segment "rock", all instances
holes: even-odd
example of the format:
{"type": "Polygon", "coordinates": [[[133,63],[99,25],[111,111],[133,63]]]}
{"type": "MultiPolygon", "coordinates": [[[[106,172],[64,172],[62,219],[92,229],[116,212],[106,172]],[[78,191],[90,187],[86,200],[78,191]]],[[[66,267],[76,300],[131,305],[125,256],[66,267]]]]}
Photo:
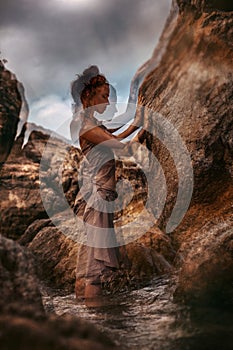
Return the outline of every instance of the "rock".
{"type": "Polygon", "coordinates": [[[74,317],[68,316],[50,316],[38,319],[30,319],[24,316],[5,315],[0,315],[0,328],[1,326],[0,343],[2,349],[23,350],[31,350],[32,348],[36,350],[64,350],[68,349],[73,350],[78,350],[85,349],[89,350],[93,349],[100,350],[114,349],[115,347],[113,343],[103,334],[96,330],[94,326],[86,323],[74,317]]]}
{"type": "Polygon", "coordinates": [[[1,349],[20,349],[24,350],[35,349],[80,349],[84,347],[87,349],[110,349],[114,348],[114,344],[103,334],[97,330],[94,326],[74,317],[68,316],[64,316],[58,317],[52,314],[46,316],[42,303],[42,298],[39,289],[39,282],[36,276],[35,261],[31,252],[15,242],[0,235],[0,265],[1,285],[0,290],[1,294],[0,305],[0,330],[0,341],[1,349]]]}
{"type": "Polygon", "coordinates": [[[1,286],[1,292],[0,307],[1,311],[6,311],[16,307],[17,310],[27,308],[27,309],[31,308],[34,310],[41,311],[43,314],[43,309],[41,295],[38,286],[38,280],[36,276],[36,271],[34,265],[35,261],[31,252],[15,242],[0,235],[0,264],[1,286]]]}
{"type": "Polygon", "coordinates": [[[40,198],[39,181],[39,166],[40,156],[39,147],[46,143],[48,137],[41,137],[41,143],[38,139],[38,148],[34,149],[33,145],[40,135],[32,135],[31,141],[27,148],[21,149],[24,133],[22,133],[15,143],[10,156],[2,169],[1,178],[1,192],[2,196],[1,207],[1,212],[2,216],[1,223],[1,231],[4,236],[15,239],[19,237],[24,232],[28,225],[36,219],[46,217],[46,214],[40,198]]]}
{"type": "MultiPolygon", "coordinates": [[[[147,76],[142,85],[140,91],[141,98],[151,110],[158,112],[178,130],[183,141],[187,146],[192,160],[194,173],[194,189],[193,200],[200,201],[207,200],[211,201],[216,199],[216,191],[214,191],[211,182],[218,180],[219,188],[225,188],[225,183],[231,181],[230,170],[230,159],[232,159],[232,106],[230,102],[233,90],[232,65],[232,51],[229,44],[231,29],[232,17],[227,13],[219,13],[217,17],[212,13],[203,13],[199,19],[195,19],[195,10],[180,14],[164,55],[159,66],[147,76]],[[188,53],[184,55],[184,48],[188,53]],[[225,29],[225,37],[222,36],[225,29]],[[207,31],[210,32],[207,39],[207,31]]],[[[169,217],[176,201],[178,186],[177,170],[187,176],[179,163],[175,165],[167,149],[161,143],[157,137],[166,138],[161,134],[166,131],[157,129],[166,126],[157,124],[155,119],[145,116],[145,125],[148,130],[153,130],[157,138],[149,136],[147,143],[162,165],[166,176],[169,193],[163,216],[165,220],[169,217]]]]}
{"type": "MultiPolygon", "coordinates": [[[[32,251],[37,260],[39,278],[50,283],[51,286],[62,289],[69,292],[73,292],[75,280],[75,271],[76,265],[78,244],[58,230],[48,218],[44,220],[37,220],[32,224],[29,227],[19,241],[19,243],[24,244],[32,251]]],[[[67,226],[70,223],[66,222],[67,226]]]]}
{"type": "Polygon", "coordinates": [[[63,165],[62,180],[62,184],[65,195],[65,196],[70,207],[73,208],[75,199],[79,190],[79,166],[82,159],[82,155],[80,150],[74,147],[70,147],[69,151],[66,156],[63,165]]]}
{"type": "MultiPolygon", "coordinates": [[[[178,16],[179,10],[177,3],[173,0],[173,6],[171,6],[171,9],[163,31],[158,44],[155,49],[153,53],[151,58],[147,61],[138,69],[133,78],[131,82],[130,89],[130,93],[128,101],[131,104],[136,104],[138,96],[138,91],[142,83],[147,75],[158,66],[164,53],[165,53],[168,42],[169,44],[170,37],[175,27],[178,16]]],[[[127,109],[130,111],[133,106],[129,105],[127,109]]],[[[140,101],[141,95],[139,95],[139,103],[140,101]]],[[[129,117],[131,120],[132,116],[131,114],[131,118],[129,117]]]]}
{"type": "Polygon", "coordinates": [[[216,225],[210,224],[202,230],[198,232],[196,239],[193,237],[190,251],[185,258],[185,261],[180,272],[179,284],[175,294],[178,299],[180,298],[192,303],[200,302],[204,305],[214,305],[221,306],[232,305],[233,301],[233,290],[232,286],[233,266],[232,262],[233,248],[233,228],[229,228],[231,223],[226,222],[216,225]],[[204,230],[205,235],[202,234],[204,230]],[[213,243],[209,244],[211,240],[213,243]]]}
{"type": "MultiPolygon", "coordinates": [[[[63,213],[60,225],[60,230],[48,219],[38,220],[31,224],[24,234],[19,240],[20,244],[26,245],[37,259],[38,272],[40,279],[47,282],[50,286],[63,290],[63,293],[68,292],[73,292],[75,283],[77,254],[80,246],[76,238],[82,232],[77,232],[78,228],[73,233],[74,221],[68,216],[64,220],[66,213],[63,213]]],[[[157,228],[153,227],[143,236],[136,241],[119,248],[126,268],[125,274],[121,270],[119,274],[115,274],[115,281],[112,281],[112,292],[116,291],[116,280],[122,289],[130,285],[128,278],[132,279],[134,287],[149,281],[154,276],[172,272],[172,264],[176,255],[169,238],[165,235],[157,228]]],[[[84,255],[79,267],[83,274],[78,282],[81,296],[83,295],[84,287],[85,268],[86,264],[84,255]]],[[[81,250],[85,255],[85,245],[81,250]]],[[[105,286],[108,290],[110,286],[105,286]]]]}
{"type": "Polygon", "coordinates": [[[17,127],[19,119],[19,115],[22,103],[20,94],[17,85],[17,81],[14,77],[11,72],[6,69],[0,60],[0,171],[1,167],[6,160],[10,152],[13,145],[17,130],[17,127]]]}
{"type": "Polygon", "coordinates": [[[190,0],[186,1],[182,0],[177,0],[177,4],[178,3],[181,10],[182,11],[191,9],[201,13],[204,11],[212,12],[212,11],[216,10],[229,12],[233,11],[233,5],[226,0],[190,0]]]}
{"type": "MultiPolygon", "coordinates": [[[[180,268],[178,290],[184,299],[191,301],[213,300],[220,290],[225,290],[221,295],[225,302],[229,301],[228,295],[232,295],[232,273],[233,261],[230,257],[232,253],[232,213],[233,173],[232,169],[233,159],[233,119],[232,106],[233,86],[232,13],[227,12],[233,10],[229,2],[197,0],[183,1],[173,2],[173,6],[179,6],[179,13],[171,33],[167,33],[168,41],[159,65],[146,76],[139,90],[139,101],[146,106],[144,117],[144,128],[152,131],[144,134],[144,143],[155,155],[162,167],[166,178],[167,199],[159,223],[160,228],[169,230],[173,244],[180,254],[176,261],[176,266],[180,268]],[[173,127],[177,130],[191,157],[194,176],[194,185],[192,199],[188,210],[187,199],[191,189],[187,185],[192,183],[192,177],[179,146],[173,127]],[[175,204],[179,219],[170,221],[175,204]],[[182,215],[179,214],[183,209],[186,214],[181,223],[182,215]],[[171,156],[173,151],[177,152],[177,159],[171,156]],[[183,195],[178,199],[178,192],[181,188],[183,195]]],[[[153,204],[159,194],[154,190],[151,195],[153,204]]]]}
{"type": "Polygon", "coordinates": [[[29,113],[29,105],[26,99],[24,86],[23,85],[19,80],[17,86],[21,96],[22,102],[21,108],[19,116],[19,120],[17,128],[16,138],[21,134],[22,130],[26,123],[28,119],[29,113]]]}
{"type": "Polygon", "coordinates": [[[179,253],[182,258],[181,262],[179,263],[180,269],[178,276],[179,280],[175,293],[176,300],[181,300],[193,304],[197,304],[217,306],[226,306],[228,307],[233,305],[233,290],[232,286],[233,266],[232,260],[233,254],[233,222],[232,215],[223,219],[223,217],[213,216],[206,214],[204,210],[199,216],[199,220],[203,217],[203,224],[196,225],[192,228],[188,228],[184,235],[184,238],[179,237],[182,241],[180,246],[179,253]]]}
{"type": "Polygon", "coordinates": [[[70,145],[57,137],[50,137],[50,135],[37,131],[33,131],[30,135],[28,143],[22,148],[27,125],[25,125],[20,135],[15,142],[10,155],[7,161],[2,168],[0,190],[1,188],[1,231],[4,236],[14,239],[19,238],[30,224],[37,219],[46,218],[54,213],[64,210],[68,205],[66,201],[65,192],[68,201],[74,198],[78,190],[74,167],[72,162],[74,157],[77,162],[80,152],[72,147],[72,155],[70,163],[66,160],[63,167],[63,159],[65,160],[70,149],[70,145]],[[60,179],[59,172],[62,168],[64,175],[64,192],[60,179]],[[74,170],[73,178],[68,179],[70,172],[70,167],[74,170]],[[42,163],[42,155],[44,155],[42,163]]]}
{"type": "MultiPolygon", "coordinates": [[[[68,144],[57,136],[46,134],[37,130],[33,130],[30,135],[28,142],[24,145],[27,129],[31,130],[30,124],[25,124],[20,135],[15,142],[10,155],[2,170],[0,187],[2,196],[1,207],[2,218],[1,223],[1,231],[4,236],[14,239],[18,239],[32,222],[38,219],[43,219],[73,207],[76,196],[79,190],[79,166],[81,158],[80,150],[68,144]]],[[[146,186],[144,176],[141,170],[134,162],[125,160],[124,163],[117,161],[117,176],[119,180],[124,179],[129,180],[133,187],[134,197],[131,204],[144,200],[146,196],[146,186]]]]}

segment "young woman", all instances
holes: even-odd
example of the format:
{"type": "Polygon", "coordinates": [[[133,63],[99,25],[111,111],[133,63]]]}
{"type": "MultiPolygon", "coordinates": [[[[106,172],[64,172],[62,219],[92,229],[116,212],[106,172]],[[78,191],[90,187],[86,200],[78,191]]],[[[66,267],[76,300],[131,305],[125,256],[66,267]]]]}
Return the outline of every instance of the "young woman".
{"type": "MultiPolygon", "coordinates": [[[[78,116],[81,127],[79,131],[79,141],[82,152],[84,156],[82,167],[82,185],[75,202],[75,211],[78,216],[82,215],[87,237],[87,244],[80,247],[78,254],[76,280],[76,297],[80,297],[79,281],[83,274],[85,268],[85,290],[84,297],[87,299],[98,297],[102,295],[101,284],[101,277],[105,275],[111,275],[112,272],[120,267],[120,256],[114,229],[113,221],[114,211],[114,201],[117,197],[116,188],[114,150],[120,150],[125,151],[129,150],[129,143],[123,143],[119,140],[128,136],[141,126],[130,125],[125,131],[116,136],[111,134],[118,129],[108,129],[99,121],[95,117],[95,113],[103,114],[109,104],[109,84],[104,76],[100,74],[96,66],[92,66],[84,71],[72,84],[71,92],[75,103],[80,106],[80,100],[82,105],[82,111],[79,107],[78,116]]],[[[74,135],[74,126],[71,133],[74,135]]]]}

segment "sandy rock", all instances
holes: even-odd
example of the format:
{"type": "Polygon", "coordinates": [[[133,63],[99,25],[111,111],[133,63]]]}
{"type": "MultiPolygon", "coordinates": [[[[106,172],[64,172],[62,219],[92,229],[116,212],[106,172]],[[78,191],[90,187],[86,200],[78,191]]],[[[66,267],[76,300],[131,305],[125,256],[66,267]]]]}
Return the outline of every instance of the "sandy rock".
{"type": "MultiPolygon", "coordinates": [[[[187,185],[191,183],[192,177],[187,171],[188,165],[184,160],[181,146],[180,150],[173,127],[178,131],[183,143],[187,148],[192,164],[194,185],[191,203],[185,216],[178,227],[170,233],[173,245],[178,251],[176,266],[180,268],[177,294],[190,302],[199,300],[218,299],[217,294],[222,288],[221,299],[226,302],[233,299],[226,296],[232,295],[232,269],[233,265],[232,252],[232,212],[233,174],[232,170],[233,150],[233,118],[232,107],[233,85],[232,64],[233,60],[232,39],[232,5],[226,1],[211,1],[199,0],[183,1],[173,1],[174,12],[178,4],[179,10],[172,32],[168,32],[168,23],[161,38],[162,42],[167,33],[168,41],[159,65],[147,75],[142,84],[139,93],[139,99],[146,107],[144,117],[144,129],[152,131],[144,134],[144,142],[157,158],[163,169],[166,179],[167,199],[158,225],[165,230],[178,200],[178,189],[183,188],[177,212],[183,209],[188,196],[187,185]],[[179,158],[171,157],[174,150],[178,152],[179,158]]],[[[154,202],[159,194],[155,191],[151,195],[154,202]]],[[[174,229],[182,218],[174,221],[174,229]]],[[[158,181],[155,175],[154,181],[158,181]]]]}

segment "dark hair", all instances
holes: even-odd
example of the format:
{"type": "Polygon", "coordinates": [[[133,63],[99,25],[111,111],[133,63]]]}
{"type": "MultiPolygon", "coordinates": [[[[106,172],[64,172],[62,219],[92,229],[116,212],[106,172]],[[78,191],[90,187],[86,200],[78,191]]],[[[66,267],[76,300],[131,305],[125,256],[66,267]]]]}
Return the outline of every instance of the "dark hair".
{"type": "Polygon", "coordinates": [[[96,92],[96,88],[107,84],[108,86],[109,84],[106,78],[102,75],[98,74],[98,75],[92,78],[88,84],[85,84],[85,88],[82,91],[80,97],[82,104],[83,104],[85,100],[89,95],[89,97],[93,97],[94,96],[96,92]]]}
{"type": "Polygon", "coordinates": [[[96,88],[102,86],[106,84],[109,84],[107,80],[104,76],[100,74],[99,69],[97,66],[93,65],[85,69],[81,75],[77,75],[77,79],[72,82],[71,85],[71,94],[75,103],[76,106],[79,106],[82,102],[82,105],[87,97],[87,96],[91,97],[95,95],[96,91],[96,88]]]}

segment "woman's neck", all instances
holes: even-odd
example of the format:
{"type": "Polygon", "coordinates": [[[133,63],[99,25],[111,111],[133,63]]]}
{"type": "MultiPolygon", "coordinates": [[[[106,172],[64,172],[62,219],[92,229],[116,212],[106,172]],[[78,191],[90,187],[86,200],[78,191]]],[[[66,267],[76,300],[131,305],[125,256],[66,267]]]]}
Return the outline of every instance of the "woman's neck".
{"type": "Polygon", "coordinates": [[[85,108],[84,107],[84,111],[85,117],[92,119],[94,119],[94,110],[93,110],[89,107],[85,108]]]}

